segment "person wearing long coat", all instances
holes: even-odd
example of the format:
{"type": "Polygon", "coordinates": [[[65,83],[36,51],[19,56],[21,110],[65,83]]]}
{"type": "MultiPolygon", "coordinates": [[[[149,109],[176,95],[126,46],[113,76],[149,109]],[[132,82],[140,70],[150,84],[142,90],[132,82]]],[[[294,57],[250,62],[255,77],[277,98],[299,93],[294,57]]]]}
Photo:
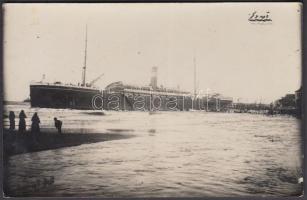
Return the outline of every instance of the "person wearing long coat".
{"type": "Polygon", "coordinates": [[[21,110],[20,114],[19,115],[19,132],[22,133],[26,131],[26,123],[25,118],[27,118],[27,117],[24,112],[24,110],[21,110]]]}
{"type": "Polygon", "coordinates": [[[9,114],[10,128],[8,129],[12,130],[15,130],[15,113],[12,111],[10,111],[9,114]]]}
{"type": "Polygon", "coordinates": [[[31,131],[31,132],[36,134],[40,133],[40,128],[39,123],[40,125],[40,120],[37,113],[36,114],[36,111],[32,117],[31,122],[32,120],[31,131]]]}

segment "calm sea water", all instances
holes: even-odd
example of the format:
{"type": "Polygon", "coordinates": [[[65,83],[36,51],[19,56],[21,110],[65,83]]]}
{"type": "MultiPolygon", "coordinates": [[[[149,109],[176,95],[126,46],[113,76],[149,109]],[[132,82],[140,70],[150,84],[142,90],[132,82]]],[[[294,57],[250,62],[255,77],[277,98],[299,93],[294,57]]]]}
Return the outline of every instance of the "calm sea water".
{"type": "Polygon", "coordinates": [[[53,124],[53,117],[57,117],[63,121],[63,132],[69,132],[122,133],[136,136],[128,139],[116,140],[45,151],[12,156],[8,161],[8,179],[7,186],[12,194],[16,196],[88,196],[111,197],[160,197],[243,196],[291,196],[301,194],[301,187],[297,181],[301,174],[302,157],[300,151],[301,140],[299,120],[293,117],[281,116],[270,117],[262,115],[227,113],[186,112],[159,112],[152,114],[145,112],[123,112],[107,111],[105,116],[94,115],[89,111],[62,110],[52,109],[30,109],[28,105],[20,106],[6,106],[6,110],[14,110],[16,114],[23,108],[28,116],[28,123],[34,111],[38,112],[42,122],[41,127],[48,131],[54,131],[53,124]]]}

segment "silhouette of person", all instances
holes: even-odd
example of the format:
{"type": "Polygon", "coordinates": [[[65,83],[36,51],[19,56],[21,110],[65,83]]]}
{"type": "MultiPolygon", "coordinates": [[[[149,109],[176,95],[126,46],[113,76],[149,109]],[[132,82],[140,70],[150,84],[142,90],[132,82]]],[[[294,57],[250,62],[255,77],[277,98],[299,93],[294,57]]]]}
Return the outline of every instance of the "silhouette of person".
{"type": "Polygon", "coordinates": [[[273,104],[271,102],[268,114],[270,115],[274,115],[274,113],[273,104]]]}
{"type": "Polygon", "coordinates": [[[63,133],[61,131],[62,125],[62,121],[57,119],[58,118],[54,118],[55,125],[56,129],[57,127],[58,133],[63,133]]]}
{"type": "Polygon", "coordinates": [[[24,112],[24,110],[21,110],[20,114],[19,115],[19,132],[23,133],[24,131],[25,133],[26,127],[26,123],[25,118],[27,118],[27,117],[24,112]]]}
{"type": "Polygon", "coordinates": [[[40,128],[39,123],[40,125],[40,120],[36,111],[32,117],[31,121],[32,121],[31,129],[32,133],[36,133],[36,134],[40,133],[40,128]]]}
{"type": "Polygon", "coordinates": [[[15,113],[12,111],[10,111],[9,114],[10,128],[8,129],[12,130],[15,130],[15,113]]]}

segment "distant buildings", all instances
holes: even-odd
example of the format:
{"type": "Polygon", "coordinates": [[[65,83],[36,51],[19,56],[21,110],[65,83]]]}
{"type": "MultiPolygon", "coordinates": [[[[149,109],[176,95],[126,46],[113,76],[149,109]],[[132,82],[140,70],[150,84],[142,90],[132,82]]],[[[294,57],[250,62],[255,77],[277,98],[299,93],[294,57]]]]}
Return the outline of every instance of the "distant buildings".
{"type": "Polygon", "coordinates": [[[295,108],[296,106],[296,101],[295,94],[286,94],[285,96],[277,100],[275,104],[277,108],[295,108]]]}
{"type": "Polygon", "coordinates": [[[301,104],[302,100],[301,102],[302,96],[302,87],[299,88],[301,89],[296,90],[295,93],[295,97],[296,105],[300,107],[303,106],[301,104]]]}
{"type": "Polygon", "coordinates": [[[279,111],[279,113],[284,114],[298,115],[299,116],[301,115],[302,105],[301,106],[302,92],[302,86],[300,89],[296,90],[294,94],[287,94],[283,97],[277,100],[274,104],[275,104],[274,109],[279,111]]]}
{"type": "Polygon", "coordinates": [[[287,94],[283,97],[279,99],[275,102],[275,106],[277,107],[286,108],[297,108],[301,107],[302,91],[302,86],[300,89],[296,90],[294,94],[287,94]]]}

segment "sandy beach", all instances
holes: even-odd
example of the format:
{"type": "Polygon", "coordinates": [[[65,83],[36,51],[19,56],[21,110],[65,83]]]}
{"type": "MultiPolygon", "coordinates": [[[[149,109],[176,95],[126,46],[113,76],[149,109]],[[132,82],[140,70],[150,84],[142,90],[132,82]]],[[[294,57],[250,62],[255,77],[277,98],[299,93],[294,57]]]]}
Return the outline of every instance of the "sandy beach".
{"type": "Polygon", "coordinates": [[[115,133],[64,133],[60,134],[56,132],[47,132],[49,133],[43,131],[38,134],[34,134],[29,131],[24,133],[20,133],[17,131],[11,131],[5,128],[3,133],[4,145],[4,155],[8,156],[25,153],[47,150],[60,148],[67,147],[75,146],[88,143],[93,143],[112,140],[124,139],[132,137],[132,135],[127,135],[115,133]]]}

